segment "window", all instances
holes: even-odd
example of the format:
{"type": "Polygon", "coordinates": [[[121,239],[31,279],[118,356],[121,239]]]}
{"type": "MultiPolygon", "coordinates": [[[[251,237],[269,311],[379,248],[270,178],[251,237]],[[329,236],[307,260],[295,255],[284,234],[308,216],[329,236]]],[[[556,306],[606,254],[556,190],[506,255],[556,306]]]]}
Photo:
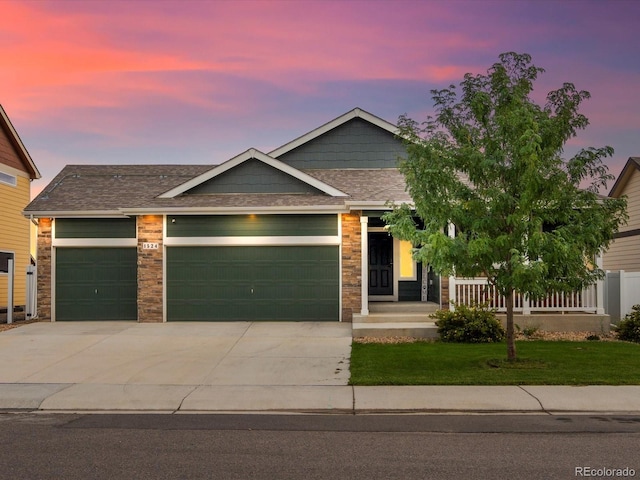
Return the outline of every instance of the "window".
{"type": "Polygon", "coordinates": [[[406,280],[416,280],[417,278],[416,271],[417,273],[416,263],[412,255],[413,246],[411,242],[401,240],[399,244],[400,278],[406,280]]]}
{"type": "Polygon", "coordinates": [[[7,185],[16,186],[17,184],[17,177],[13,175],[8,174],[4,172],[0,172],[0,183],[9,184],[7,185]]]}
{"type": "Polygon", "coordinates": [[[14,253],[10,252],[2,251],[0,251],[0,274],[6,274],[9,272],[8,267],[8,261],[10,260],[14,260],[14,253]]]}

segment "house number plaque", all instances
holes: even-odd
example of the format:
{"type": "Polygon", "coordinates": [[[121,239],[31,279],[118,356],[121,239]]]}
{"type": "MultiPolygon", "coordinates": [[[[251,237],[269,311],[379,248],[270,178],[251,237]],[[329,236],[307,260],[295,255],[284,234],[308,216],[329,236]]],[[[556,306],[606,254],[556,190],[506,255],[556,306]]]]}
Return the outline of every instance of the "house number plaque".
{"type": "Polygon", "coordinates": [[[158,250],[159,246],[159,244],[157,243],[147,242],[143,242],[142,245],[142,249],[145,250],[158,250]]]}

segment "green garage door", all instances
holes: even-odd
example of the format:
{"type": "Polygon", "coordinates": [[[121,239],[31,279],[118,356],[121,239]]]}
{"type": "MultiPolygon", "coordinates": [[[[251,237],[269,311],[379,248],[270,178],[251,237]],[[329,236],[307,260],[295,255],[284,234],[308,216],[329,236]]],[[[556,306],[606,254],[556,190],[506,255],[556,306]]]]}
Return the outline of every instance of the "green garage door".
{"type": "Polygon", "coordinates": [[[226,247],[167,247],[167,317],[169,321],[192,321],[273,320],[302,321],[339,320],[339,263],[337,246],[292,246],[226,247]]]}
{"type": "Polygon", "coordinates": [[[56,283],[55,302],[56,320],[137,320],[137,257],[136,248],[56,248],[56,283]]]}

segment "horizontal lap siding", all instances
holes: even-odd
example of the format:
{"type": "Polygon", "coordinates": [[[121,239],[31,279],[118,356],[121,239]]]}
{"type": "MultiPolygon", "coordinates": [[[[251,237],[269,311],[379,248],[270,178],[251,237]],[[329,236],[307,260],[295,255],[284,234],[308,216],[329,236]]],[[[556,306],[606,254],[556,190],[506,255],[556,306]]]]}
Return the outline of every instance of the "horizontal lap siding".
{"type": "MultiPolygon", "coordinates": [[[[604,270],[611,270],[640,271],[640,235],[633,235],[635,236],[622,237],[615,239],[608,250],[604,253],[603,266],[604,270]]],[[[635,170],[624,188],[623,194],[627,196],[627,212],[629,216],[628,223],[620,228],[621,233],[632,230],[640,229],[640,171],[635,170]]]]}
{"type": "Polygon", "coordinates": [[[605,253],[603,267],[606,270],[610,270],[615,271],[619,270],[632,271],[640,271],[640,235],[637,236],[618,238],[614,242],[608,251],[605,253]]]}
{"type": "MultiPolygon", "coordinates": [[[[29,201],[29,192],[30,182],[28,178],[18,175],[16,187],[0,184],[0,242],[0,250],[15,252],[14,265],[15,276],[14,287],[14,305],[25,305],[26,291],[26,270],[30,262],[30,221],[22,215],[22,211],[29,201]]],[[[7,303],[7,288],[8,276],[0,273],[0,306],[5,307],[7,303]]]]}
{"type": "Polygon", "coordinates": [[[230,215],[226,216],[169,216],[167,222],[167,237],[191,237],[254,236],[314,236],[337,235],[338,226],[336,215],[230,215]]]}
{"type": "Polygon", "coordinates": [[[136,222],[135,218],[112,218],[94,219],[88,218],[86,219],[57,219],[55,225],[56,230],[55,232],[56,238],[74,238],[78,239],[83,238],[136,238],[136,222]]]}

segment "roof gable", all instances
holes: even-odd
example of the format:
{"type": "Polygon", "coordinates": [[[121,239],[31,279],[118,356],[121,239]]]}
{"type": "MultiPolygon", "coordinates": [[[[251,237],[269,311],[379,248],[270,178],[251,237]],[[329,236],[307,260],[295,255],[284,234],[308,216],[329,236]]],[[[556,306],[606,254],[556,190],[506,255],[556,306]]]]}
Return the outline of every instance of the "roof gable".
{"type": "Polygon", "coordinates": [[[275,157],[287,164],[299,169],[397,168],[399,158],[407,154],[402,141],[397,137],[398,127],[357,108],[271,152],[270,156],[275,157]]]}
{"type": "Polygon", "coordinates": [[[0,163],[24,172],[28,173],[31,179],[36,179],[41,178],[40,173],[17,133],[1,104],[0,106],[0,163]],[[15,157],[6,149],[11,148],[15,154],[15,157]]]}
{"type": "Polygon", "coordinates": [[[190,195],[215,194],[233,194],[242,193],[246,194],[263,193],[290,194],[321,194],[322,192],[305,182],[265,163],[254,158],[250,158],[246,161],[227,171],[188,190],[184,193],[190,195]]]}
{"type": "Polygon", "coordinates": [[[356,118],[359,118],[395,135],[399,132],[397,126],[386,121],[359,108],[354,109],[327,123],[270,152],[269,155],[275,158],[277,158],[306,143],[356,118]]]}
{"type": "Polygon", "coordinates": [[[333,197],[343,197],[348,195],[329,185],[317,179],[255,149],[250,149],[226,162],[160,195],[159,198],[173,198],[190,192],[194,194],[213,193],[310,193],[315,190],[333,197]],[[256,178],[257,172],[268,173],[265,178],[261,179],[256,178]],[[272,191],[272,187],[276,190],[290,190],[286,192],[280,191],[272,191]],[[270,180],[275,182],[275,186],[269,184],[270,180]],[[237,168],[238,172],[231,172],[237,168]],[[256,161],[263,164],[257,165],[256,161]],[[218,179],[217,183],[214,179],[218,179]]]}
{"type": "Polygon", "coordinates": [[[622,195],[626,185],[636,170],[640,170],[640,157],[630,157],[624,167],[613,186],[609,194],[609,197],[619,197],[622,195]]]}

